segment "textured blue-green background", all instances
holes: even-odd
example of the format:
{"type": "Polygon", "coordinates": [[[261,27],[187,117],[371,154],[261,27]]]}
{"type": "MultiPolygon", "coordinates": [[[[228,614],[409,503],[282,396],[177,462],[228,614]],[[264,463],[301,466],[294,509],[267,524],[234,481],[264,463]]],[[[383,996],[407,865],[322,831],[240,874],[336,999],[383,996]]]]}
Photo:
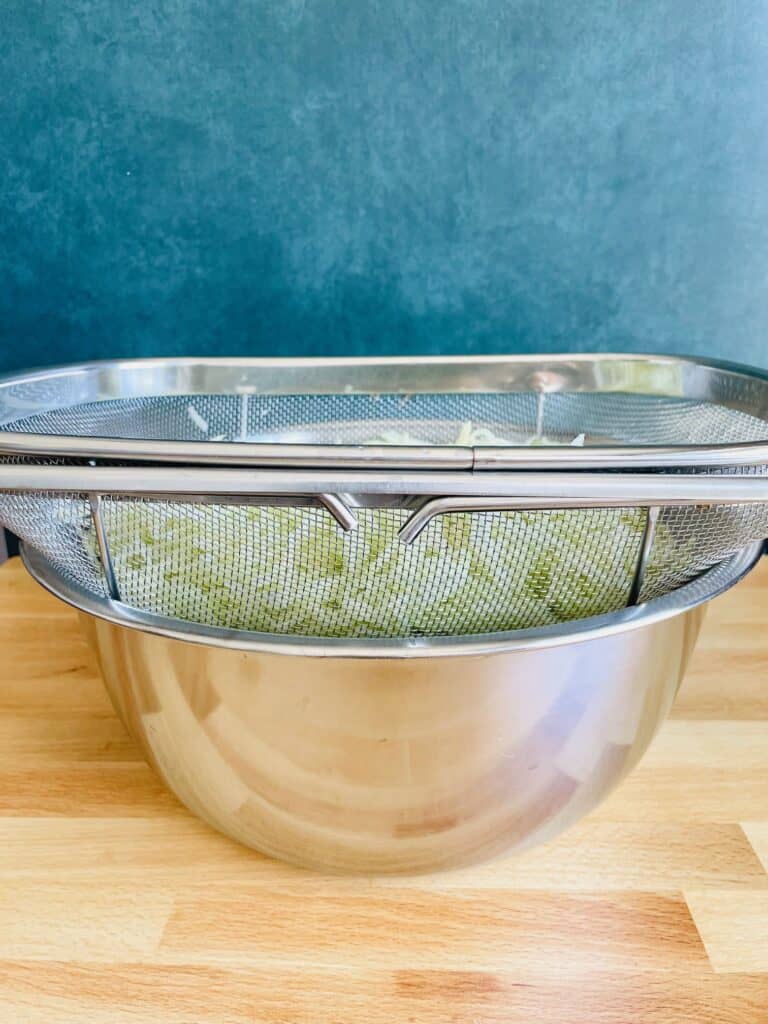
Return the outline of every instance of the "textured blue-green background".
{"type": "Polygon", "coordinates": [[[618,0],[197,0],[5,0],[0,6],[0,363],[8,367],[79,358],[158,353],[389,353],[593,349],[679,350],[768,363],[768,3],[763,0],[618,0]]]}

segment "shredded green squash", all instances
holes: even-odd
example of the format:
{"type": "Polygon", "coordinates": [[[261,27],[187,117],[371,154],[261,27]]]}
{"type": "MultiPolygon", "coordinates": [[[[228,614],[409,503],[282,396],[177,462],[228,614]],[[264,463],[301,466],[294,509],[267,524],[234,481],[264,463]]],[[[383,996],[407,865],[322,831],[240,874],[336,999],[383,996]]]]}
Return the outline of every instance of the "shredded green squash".
{"type": "MultiPolygon", "coordinates": [[[[548,624],[614,610],[626,603],[645,522],[643,511],[614,509],[452,514],[435,518],[412,546],[402,545],[396,533],[410,513],[400,509],[357,509],[358,529],[345,535],[325,509],[115,501],[105,509],[111,551],[123,601],[138,607],[187,620],[232,628],[323,637],[406,636],[479,633],[548,624]]],[[[479,443],[469,424],[462,428],[461,443],[479,443]]],[[[389,436],[377,443],[404,443],[389,436]]]]}

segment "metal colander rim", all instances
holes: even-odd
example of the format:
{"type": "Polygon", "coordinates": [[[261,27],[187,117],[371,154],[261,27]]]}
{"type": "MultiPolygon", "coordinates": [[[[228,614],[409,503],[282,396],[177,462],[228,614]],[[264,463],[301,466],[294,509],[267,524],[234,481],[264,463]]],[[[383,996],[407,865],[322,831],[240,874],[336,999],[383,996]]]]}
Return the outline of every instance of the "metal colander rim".
{"type": "MultiPolygon", "coordinates": [[[[706,397],[709,388],[716,403],[719,386],[735,378],[758,383],[766,389],[756,416],[768,415],[768,374],[758,369],[726,361],[648,354],[603,353],[503,356],[266,359],[262,358],[182,358],[104,361],[63,366],[0,377],[0,393],[10,385],[65,378],[98,379],[114,389],[122,377],[155,382],[144,395],[212,393],[195,389],[198,378],[256,374],[288,376],[284,386],[262,388],[263,393],[337,394],[340,390],[337,374],[368,380],[371,386],[357,389],[368,393],[385,390],[384,382],[397,393],[429,391],[541,391],[556,390],[609,391],[643,363],[695,389],[693,393],[672,390],[666,397],[706,397]],[[183,381],[184,389],[155,391],[164,373],[183,381]],[[458,386],[444,387],[436,376],[441,369],[458,386]],[[409,387],[396,387],[397,373],[409,374],[409,387]],[[507,372],[499,387],[493,384],[502,371],[507,372]],[[294,377],[302,383],[285,391],[294,377]]],[[[756,465],[768,462],[768,439],[720,444],[677,444],[665,446],[567,447],[534,447],[388,446],[312,444],[268,444],[255,442],[165,441],[26,433],[0,430],[0,454],[122,459],[195,464],[215,462],[228,465],[400,469],[451,469],[474,471],[514,468],[524,469],[643,468],[756,465]]],[[[234,381],[224,394],[246,394],[254,388],[234,381]]],[[[140,393],[128,391],[100,397],[134,398],[140,393]]]]}
{"type": "Polygon", "coordinates": [[[20,545],[23,563],[34,579],[52,594],[80,611],[120,626],[183,641],[218,647],[280,655],[296,655],[363,659],[491,655],[516,650],[540,649],[584,642],[637,629],[689,611],[726,591],[750,572],[762,555],[765,544],[761,542],[745,548],[706,571],[694,580],[659,598],[607,614],[550,626],[488,634],[449,637],[362,639],[295,637],[207,626],[137,610],[93,593],[63,577],[44,556],[30,546],[20,545]]]}

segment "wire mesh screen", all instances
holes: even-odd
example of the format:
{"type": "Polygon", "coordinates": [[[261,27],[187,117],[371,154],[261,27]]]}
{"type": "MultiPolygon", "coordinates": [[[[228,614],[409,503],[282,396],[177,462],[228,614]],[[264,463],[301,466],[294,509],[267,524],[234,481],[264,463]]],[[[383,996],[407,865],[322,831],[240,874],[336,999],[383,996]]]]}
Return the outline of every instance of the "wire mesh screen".
{"type": "Polygon", "coordinates": [[[661,510],[640,596],[642,602],[664,595],[695,578],[707,569],[750,544],[758,542],[768,537],[768,507],[764,504],[741,505],[668,507],[661,510]]]}
{"type": "MultiPolygon", "coordinates": [[[[371,494],[349,497],[360,526],[346,535],[325,509],[296,494],[280,507],[181,500],[105,497],[102,508],[122,601],[137,608],[199,623],[282,634],[337,637],[461,635],[548,625],[617,610],[628,603],[645,536],[646,510],[598,508],[555,511],[454,513],[436,517],[410,547],[397,537],[414,496],[397,493],[394,476],[389,507],[375,507],[371,494]]],[[[350,365],[278,368],[238,361],[116,364],[38,374],[0,382],[0,442],[3,431],[145,440],[427,445],[710,445],[768,441],[768,378],[682,361],[612,358],[554,359],[539,366],[529,361],[366,367],[350,365]],[[406,394],[396,390],[413,384],[425,388],[406,394]],[[514,390],[547,385],[564,390],[514,390]]],[[[768,505],[701,506],[661,509],[640,596],[644,601],[667,593],[739,549],[768,535],[768,505]]],[[[87,496],[2,492],[0,496],[0,522],[41,552],[63,576],[100,596],[106,592],[87,496]]],[[[46,456],[45,441],[34,440],[35,456],[0,455],[0,462],[71,466],[76,488],[85,485],[76,460],[46,456]]],[[[483,494],[483,474],[477,473],[478,493],[483,494]]]]}
{"type": "MultiPolygon", "coordinates": [[[[687,583],[719,562],[747,546],[768,539],[768,506],[764,503],[749,504],[713,505],[705,504],[660,508],[658,522],[639,597],[642,602],[659,597],[687,583]]],[[[751,476],[768,476],[768,467],[759,465],[748,467],[710,467],[699,470],[698,475],[726,476],[735,473],[751,476]]],[[[682,471],[673,469],[666,472],[676,475],[682,471]]]]}
{"type": "Polygon", "coordinates": [[[645,445],[723,444],[766,440],[768,436],[768,425],[762,418],[714,402],[637,394],[587,393],[553,393],[546,396],[543,415],[544,433],[559,437],[583,433],[590,437],[610,439],[620,444],[645,445]]]}
{"type": "MultiPolygon", "coordinates": [[[[538,511],[452,513],[434,518],[411,546],[400,542],[398,531],[410,513],[402,508],[357,508],[358,530],[345,534],[324,508],[214,504],[106,497],[103,503],[104,521],[122,602],[138,609],[211,626],[318,637],[411,637],[487,633],[555,624],[618,610],[628,604],[647,521],[646,509],[582,509],[538,511]]],[[[668,593],[732,553],[768,535],[768,508],[764,505],[668,507],[661,510],[640,596],[643,602],[668,593]]],[[[23,540],[40,551],[65,578],[101,597],[107,593],[87,496],[8,494],[0,496],[0,518],[23,540]]]]}
{"type": "Polygon", "coordinates": [[[626,605],[643,534],[644,512],[611,510],[455,514],[434,519],[413,546],[402,545],[396,533],[409,513],[398,509],[359,509],[359,529],[345,535],[324,509],[182,504],[139,500],[105,502],[105,523],[122,599],[132,606],[194,622],[281,634],[333,637],[403,637],[482,633],[548,624],[611,611],[626,605]]]}
{"type": "Polygon", "coordinates": [[[768,440],[768,425],[763,418],[719,404],[699,400],[615,392],[535,392],[479,393],[468,392],[432,394],[166,395],[72,404],[28,415],[21,403],[0,429],[49,434],[164,440],[279,441],[299,443],[354,444],[390,443],[519,445],[546,441],[567,444],[584,434],[584,442],[635,445],[704,444],[768,440]]]}
{"type": "Polygon", "coordinates": [[[65,579],[100,596],[106,596],[104,575],[99,561],[90,542],[93,531],[90,507],[87,495],[30,494],[26,493],[0,493],[0,522],[25,542],[42,553],[65,579]]]}

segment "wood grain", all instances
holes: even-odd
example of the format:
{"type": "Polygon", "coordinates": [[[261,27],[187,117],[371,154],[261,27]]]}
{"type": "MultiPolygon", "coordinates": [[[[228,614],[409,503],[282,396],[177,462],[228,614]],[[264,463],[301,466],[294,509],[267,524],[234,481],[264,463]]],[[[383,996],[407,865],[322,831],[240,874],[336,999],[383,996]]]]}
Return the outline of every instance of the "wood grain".
{"type": "Polygon", "coordinates": [[[743,827],[748,839],[768,873],[768,822],[762,822],[753,822],[745,823],[743,827]]]}
{"type": "Polygon", "coordinates": [[[768,562],[712,606],[694,661],[669,720],[640,765],[604,805],[562,838],[538,850],[481,867],[417,878],[345,878],[312,874],[263,858],[222,837],[188,814],[157,782],[112,712],[71,611],[37,588],[14,559],[0,569],[0,956],[0,1024],[163,1024],[322,1024],[326,1022],[447,1024],[570,1024],[767,1024],[768,1015],[768,562]]]}
{"type": "Polygon", "coordinates": [[[685,897],[714,969],[719,972],[737,972],[750,971],[768,973],[768,893],[751,891],[725,892],[716,890],[694,891],[686,890],[685,897]]]}

